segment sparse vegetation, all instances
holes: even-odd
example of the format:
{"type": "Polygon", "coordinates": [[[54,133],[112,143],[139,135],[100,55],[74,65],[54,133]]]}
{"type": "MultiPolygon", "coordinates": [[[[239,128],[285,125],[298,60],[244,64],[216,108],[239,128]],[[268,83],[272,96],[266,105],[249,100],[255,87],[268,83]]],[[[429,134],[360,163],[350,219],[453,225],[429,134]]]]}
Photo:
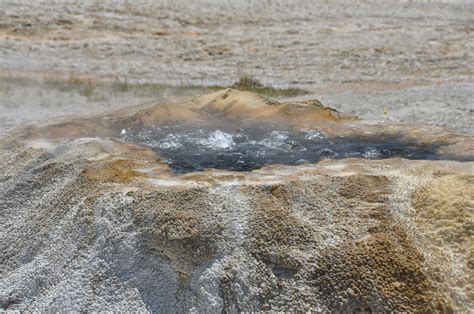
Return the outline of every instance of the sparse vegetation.
{"type": "MultiPolygon", "coordinates": [[[[247,75],[243,75],[238,82],[229,87],[238,89],[242,91],[248,91],[260,94],[271,97],[292,97],[309,93],[304,90],[296,88],[276,88],[263,85],[260,81],[247,75]]],[[[223,86],[212,86],[211,89],[217,89],[228,88],[223,86]]]]}
{"type": "Polygon", "coordinates": [[[109,90],[115,93],[132,93],[138,96],[155,97],[162,97],[164,90],[169,91],[173,94],[181,95],[187,92],[208,92],[228,88],[233,88],[245,91],[253,92],[271,97],[292,97],[309,93],[304,90],[296,88],[276,88],[263,85],[260,81],[247,75],[243,75],[237,82],[230,86],[219,85],[209,86],[205,86],[189,85],[183,84],[179,86],[168,86],[154,83],[138,84],[130,83],[126,80],[121,80],[115,79],[112,83],[104,81],[93,81],[89,78],[83,78],[79,76],[71,74],[67,79],[55,77],[49,77],[45,78],[45,83],[51,88],[57,88],[63,91],[76,91],[83,96],[90,97],[97,93],[97,86],[102,90],[109,90]]]}
{"type": "Polygon", "coordinates": [[[114,81],[112,84],[112,89],[117,92],[128,92],[129,90],[129,85],[127,80],[123,81],[118,80],[114,80],[114,81]]]}
{"type": "Polygon", "coordinates": [[[53,89],[57,89],[64,92],[71,92],[75,91],[81,95],[87,97],[92,97],[96,92],[97,85],[101,85],[89,78],[82,77],[72,73],[66,78],[62,77],[53,75],[45,76],[43,79],[44,84],[49,88],[53,89]]]}
{"type": "Polygon", "coordinates": [[[123,80],[116,79],[111,81],[94,79],[87,77],[72,73],[68,76],[52,75],[45,75],[42,80],[31,78],[6,78],[10,83],[25,86],[31,86],[40,84],[44,84],[46,88],[58,90],[64,92],[77,93],[87,98],[102,99],[106,100],[110,94],[114,94],[129,93],[138,97],[153,98],[157,98],[166,96],[189,95],[211,92],[227,88],[231,88],[258,93],[270,97],[292,97],[306,94],[307,91],[296,88],[277,88],[266,86],[259,81],[247,75],[242,76],[239,81],[229,86],[222,85],[206,86],[189,85],[183,84],[179,86],[170,86],[154,83],[138,84],[123,80]]]}

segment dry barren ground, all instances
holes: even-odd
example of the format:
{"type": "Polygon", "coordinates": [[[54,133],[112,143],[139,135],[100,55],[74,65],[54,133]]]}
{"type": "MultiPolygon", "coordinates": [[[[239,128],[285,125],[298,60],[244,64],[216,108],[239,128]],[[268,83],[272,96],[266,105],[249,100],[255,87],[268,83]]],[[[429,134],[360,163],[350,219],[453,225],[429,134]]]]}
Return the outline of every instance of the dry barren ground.
{"type": "Polygon", "coordinates": [[[328,105],[373,121],[388,120],[431,123],[450,127],[473,134],[474,64],[474,5],[470,0],[458,1],[233,1],[202,0],[194,1],[16,1],[0,0],[0,134],[19,124],[58,115],[101,111],[175,93],[201,93],[199,88],[161,89],[150,94],[141,94],[127,88],[114,93],[98,88],[90,90],[66,89],[46,84],[26,84],[13,78],[43,79],[47,77],[66,78],[73,75],[98,80],[126,82],[133,85],[156,84],[163,86],[187,86],[230,85],[245,73],[267,85],[279,87],[298,87],[311,92],[303,98],[318,98],[328,105]]]}

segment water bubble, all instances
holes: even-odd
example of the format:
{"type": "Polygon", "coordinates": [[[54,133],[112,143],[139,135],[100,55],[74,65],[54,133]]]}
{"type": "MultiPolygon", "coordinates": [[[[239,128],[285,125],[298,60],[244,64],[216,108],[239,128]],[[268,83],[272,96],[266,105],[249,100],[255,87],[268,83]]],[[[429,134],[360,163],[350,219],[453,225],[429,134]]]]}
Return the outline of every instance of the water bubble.
{"type": "Polygon", "coordinates": [[[304,139],[308,140],[323,139],[327,138],[326,134],[323,132],[318,130],[308,129],[302,129],[301,131],[304,135],[304,139]]]}
{"type": "Polygon", "coordinates": [[[217,150],[220,149],[228,149],[234,146],[236,144],[235,143],[231,134],[226,133],[220,130],[217,130],[213,132],[206,138],[202,139],[198,139],[198,143],[201,145],[205,146],[208,148],[217,150]]]}

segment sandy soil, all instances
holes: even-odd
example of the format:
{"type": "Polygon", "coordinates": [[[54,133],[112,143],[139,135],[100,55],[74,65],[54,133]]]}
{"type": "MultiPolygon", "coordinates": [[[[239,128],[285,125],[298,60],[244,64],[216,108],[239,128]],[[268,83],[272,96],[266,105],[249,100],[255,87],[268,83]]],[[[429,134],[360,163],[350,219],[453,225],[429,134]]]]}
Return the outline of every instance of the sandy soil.
{"type": "Polygon", "coordinates": [[[190,1],[116,1],[86,1],[79,3],[68,1],[38,1],[24,2],[0,0],[0,76],[7,79],[0,80],[0,134],[20,124],[57,115],[94,112],[146,101],[149,97],[137,97],[134,93],[106,94],[101,92],[99,97],[85,97],[74,91],[61,91],[47,86],[14,84],[9,79],[13,77],[78,74],[100,79],[116,79],[134,83],[157,83],[174,86],[192,85],[231,84],[243,74],[251,75],[268,85],[280,87],[300,87],[312,92],[303,98],[316,98],[335,108],[374,121],[424,122],[446,126],[473,134],[474,64],[474,7],[471,1],[350,1],[226,1],[208,0],[190,1]]]}

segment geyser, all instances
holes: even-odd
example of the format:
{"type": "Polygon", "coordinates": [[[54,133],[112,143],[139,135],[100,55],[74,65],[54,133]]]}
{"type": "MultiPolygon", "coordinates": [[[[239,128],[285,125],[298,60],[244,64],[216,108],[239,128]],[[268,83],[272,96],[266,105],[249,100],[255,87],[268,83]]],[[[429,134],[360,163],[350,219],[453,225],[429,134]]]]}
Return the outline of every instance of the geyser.
{"type": "Polygon", "coordinates": [[[0,311],[52,312],[87,311],[179,313],[256,312],[473,312],[472,242],[474,190],[473,165],[474,142],[471,137],[434,126],[388,124],[372,125],[342,114],[315,101],[281,103],[256,95],[230,89],[192,99],[165,100],[95,116],[65,118],[25,128],[0,141],[0,311]]]}

